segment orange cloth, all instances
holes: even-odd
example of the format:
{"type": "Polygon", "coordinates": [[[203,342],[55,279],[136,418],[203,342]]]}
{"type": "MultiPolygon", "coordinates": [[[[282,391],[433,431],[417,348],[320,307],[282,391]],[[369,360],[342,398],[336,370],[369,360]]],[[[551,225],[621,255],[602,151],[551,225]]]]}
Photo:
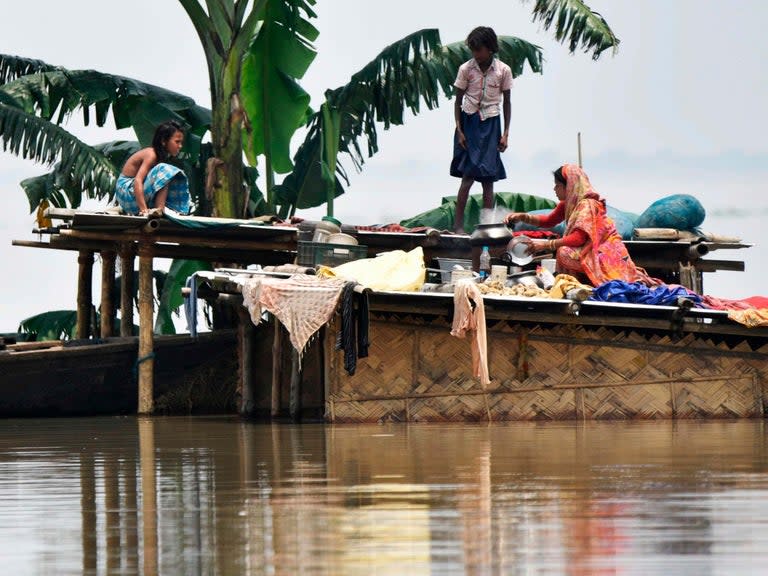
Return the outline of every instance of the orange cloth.
{"type": "Polygon", "coordinates": [[[594,190],[585,172],[577,165],[566,164],[562,168],[563,175],[566,179],[565,206],[565,237],[577,230],[583,231],[589,237],[582,247],[563,246],[557,250],[557,269],[561,272],[574,275],[584,274],[595,287],[611,280],[622,280],[629,283],[640,282],[652,287],[658,283],[649,277],[641,268],[636,267],[618,233],[613,222],[606,214],[605,202],[594,190]]]}
{"type": "Polygon", "coordinates": [[[486,326],[484,308],[483,297],[476,283],[470,280],[463,280],[456,284],[454,292],[454,317],[451,331],[451,335],[462,339],[467,331],[474,332],[474,337],[472,341],[472,351],[473,375],[479,378],[484,389],[490,382],[488,366],[486,326]],[[474,311],[471,303],[474,302],[474,311]]]}

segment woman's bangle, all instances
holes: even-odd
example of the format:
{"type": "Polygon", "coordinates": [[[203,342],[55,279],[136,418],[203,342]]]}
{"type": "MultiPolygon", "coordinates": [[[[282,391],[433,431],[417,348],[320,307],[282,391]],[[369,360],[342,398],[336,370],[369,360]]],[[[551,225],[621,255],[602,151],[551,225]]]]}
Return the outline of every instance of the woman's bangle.
{"type": "Polygon", "coordinates": [[[556,247],[555,240],[551,240],[550,239],[549,244],[550,251],[555,251],[556,249],[556,247]]]}

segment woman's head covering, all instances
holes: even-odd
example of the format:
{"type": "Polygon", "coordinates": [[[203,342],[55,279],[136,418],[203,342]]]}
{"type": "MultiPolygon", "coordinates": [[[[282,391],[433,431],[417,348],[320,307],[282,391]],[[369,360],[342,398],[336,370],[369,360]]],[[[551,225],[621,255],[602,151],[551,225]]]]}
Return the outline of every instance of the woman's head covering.
{"type": "Polygon", "coordinates": [[[580,201],[587,199],[591,199],[603,202],[602,198],[594,191],[588,177],[580,166],[572,164],[566,164],[562,166],[561,171],[566,180],[565,207],[565,215],[566,221],[568,221],[574,209],[580,201]]]}

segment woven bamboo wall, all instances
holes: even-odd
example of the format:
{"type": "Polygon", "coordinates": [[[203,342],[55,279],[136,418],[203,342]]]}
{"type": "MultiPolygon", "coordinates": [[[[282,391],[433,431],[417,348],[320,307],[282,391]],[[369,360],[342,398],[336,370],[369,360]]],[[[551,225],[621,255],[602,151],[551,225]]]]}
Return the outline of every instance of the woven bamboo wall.
{"type": "Polygon", "coordinates": [[[733,346],[690,333],[677,341],[668,334],[646,334],[614,328],[559,325],[525,325],[508,320],[488,325],[488,346],[491,383],[485,391],[472,375],[471,341],[450,336],[450,325],[444,317],[430,321],[418,316],[396,316],[380,314],[371,316],[370,357],[359,360],[355,376],[346,375],[340,352],[326,350],[326,419],[333,422],[536,420],[702,418],[762,417],[768,364],[768,345],[754,352],[746,341],[733,346]]]}

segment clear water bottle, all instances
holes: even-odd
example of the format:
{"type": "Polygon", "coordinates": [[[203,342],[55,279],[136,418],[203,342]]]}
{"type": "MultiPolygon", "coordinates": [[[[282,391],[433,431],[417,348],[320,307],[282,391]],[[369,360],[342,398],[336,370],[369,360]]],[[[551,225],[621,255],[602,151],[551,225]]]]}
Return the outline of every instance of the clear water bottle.
{"type": "Polygon", "coordinates": [[[481,280],[485,280],[490,276],[491,270],[491,257],[487,246],[483,246],[481,254],[479,260],[479,273],[481,280]]]}

